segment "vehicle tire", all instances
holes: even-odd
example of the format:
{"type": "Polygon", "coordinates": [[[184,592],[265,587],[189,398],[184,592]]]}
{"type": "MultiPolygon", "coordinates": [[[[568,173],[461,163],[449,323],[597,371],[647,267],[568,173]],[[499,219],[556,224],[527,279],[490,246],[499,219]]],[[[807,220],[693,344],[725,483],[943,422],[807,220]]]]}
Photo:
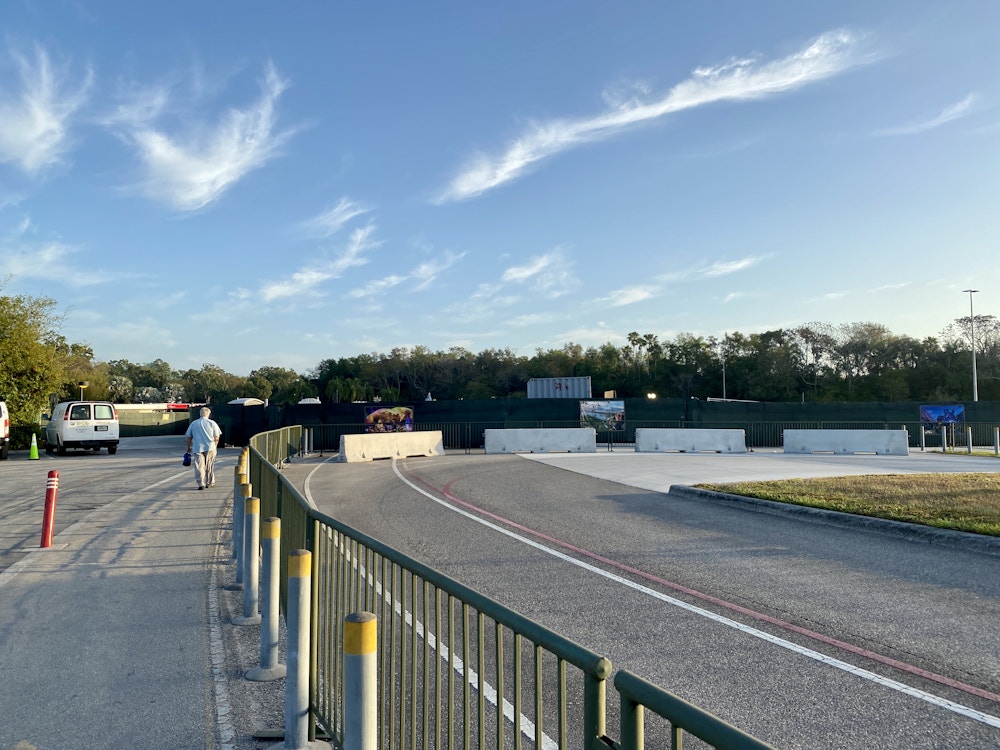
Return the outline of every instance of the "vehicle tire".
{"type": "Polygon", "coordinates": [[[113,455],[117,453],[118,446],[116,445],[109,445],[107,449],[109,454],[109,455],[113,455]]]}
{"type": "Polygon", "coordinates": [[[55,447],[50,444],[46,444],[45,449],[44,449],[46,454],[52,455],[54,452],[54,448],[55,447]]]}
{"type": "Polygon", "coordinates": [[[8,460],[9,445],[8,443],[4,442],[0,448],[0,460],[8,460]]]}
{"type": "Polygon", "coordinates": [[[101,446],[94,446],[92,449],[94,453],[100,453],[101,449],[101,446]]]}
{"type": "Polygon", "coordinates": [[[60,456],[65,456],[67,453],[67,449],[65,445],[61,444],[60,443],[57,447],[57,451],[60,456]]]}

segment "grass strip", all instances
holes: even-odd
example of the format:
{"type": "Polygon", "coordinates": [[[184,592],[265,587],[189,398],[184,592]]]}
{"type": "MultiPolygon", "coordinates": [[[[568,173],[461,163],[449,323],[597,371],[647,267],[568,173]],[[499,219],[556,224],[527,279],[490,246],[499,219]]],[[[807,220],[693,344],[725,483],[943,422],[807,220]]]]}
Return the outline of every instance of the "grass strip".
{"type": "Polygon", "coordinates": [[[986,473],[933,473],[935,474],[871,475],[717,484],[705,483],[694,486],[701,489],[929,526],[1000,537],[1000,474],[986,473]]]}

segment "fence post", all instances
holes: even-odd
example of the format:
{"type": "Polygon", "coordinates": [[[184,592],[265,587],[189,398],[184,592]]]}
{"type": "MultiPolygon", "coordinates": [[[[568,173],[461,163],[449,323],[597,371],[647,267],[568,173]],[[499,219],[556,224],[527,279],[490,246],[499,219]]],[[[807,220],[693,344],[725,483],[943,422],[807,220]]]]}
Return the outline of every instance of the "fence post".
{"type": "Polygon", "coordinates": [[[586,747],[603,747],[602,740],[606,734],[606,688],[607,680],[613,671],[611,663],[608,659],[601,657],[597,663],[593,672],[585,675],[584,692],[584,731],[586,747]]]}
{"type": "Polygon", "coordinates": [[[973,450],[972,427],[967,425],[966,429],[967,449],[967,454],[972,454],[973,450]]]}
{"type": "Polygon", "coordinates": [[[279,645],[280,523],[280,518],[271,517],[263,520],[261,528],[262,553],[261,598],[260,664],[245,675],[248,680],[262,682],[283,678],[286,674],[286,665],[278,663],[279,645]]]}
{"type": "Polygon", "coordinates": [[[620,693],[620,708],[621,740],[620,745],[623,750],[644,750],[644,713],[642,705],[620,693]]]}
{"type": "Polygon", "coordinates": [[[1000,456],[1000,427],[994,427],[994,449],[995,455],[1000,456]]]}
{"type": "Polygon", "coordinates": [[[940,429],[942,452],[947,452],[948,443],[947,442],[947,427],[943,426],[940,429]]]}
{"type": "Polygon", "coordinates": [[[345,619],[343,638],[344,659],[344,750],[374,750],[378,747],[377,724],[377,622],[375,614],[368,612],[350,613],[345,619]]]}
{"type": "Polygon", "coordinates": [[[233,624],[240,625],[256,625],[261,623],[261,617],[258,611],[259,600],[260,536],[259,516],[260,512],[260,498],[250,497],[245,500],[244,550],[242,558],[245,571],[245,580],[243,588],[243,615],[232,620],[233,624]]]}
{"type": "Polygon", "coordinates": [[[294,750],[302,750],[309,747],[309,721],[310,717],[309,694],[312,554],[307,549],[297,549],[288,556],[287,585],[288,589],[286,618],[287,630],[287,665],[285,691],[285,725],[284,748],[294,750]]]}

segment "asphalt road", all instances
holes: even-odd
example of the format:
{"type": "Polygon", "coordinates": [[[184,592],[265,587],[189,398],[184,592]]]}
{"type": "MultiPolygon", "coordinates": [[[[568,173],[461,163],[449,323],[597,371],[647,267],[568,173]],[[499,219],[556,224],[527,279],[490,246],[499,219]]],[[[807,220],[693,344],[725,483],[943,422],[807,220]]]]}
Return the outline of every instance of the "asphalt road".
{"type": "Polygon", "coordinates": [[[671,484],[801,475],[997,470],[998,464],[988,459],[915,455],[906,458],[761,455],[737,456],[644,456],[625,453],[610,459],[599,454],[522,457],[471,455],[356,464],[305,462],[286,470],[324,512],[395,547],[611,659],[616,668],[627,668],[776,746],[786,748],[1000,748],[1000,556],[954,544],[938,544],[796,516],[665,495],[671,484]]]}
{"type": "Polygon", "coordinates": [[[143,486],[182,476],[194,475],[180,464],[185,449],[183,436],[123,439],[116,455],[109,455],[105,449],[96,454],[91,451],[69,451],[66,456],[50,455],[41,450],[38,460],[30,460],[27,451],[11,452],[8,461],[0,461],[0,572],[40,545],[48,472],[57,471],[59,484],[56,505],[54,534],[58,534],[84,518],[91,512],[132,492],[140,481],[143,486]]]}

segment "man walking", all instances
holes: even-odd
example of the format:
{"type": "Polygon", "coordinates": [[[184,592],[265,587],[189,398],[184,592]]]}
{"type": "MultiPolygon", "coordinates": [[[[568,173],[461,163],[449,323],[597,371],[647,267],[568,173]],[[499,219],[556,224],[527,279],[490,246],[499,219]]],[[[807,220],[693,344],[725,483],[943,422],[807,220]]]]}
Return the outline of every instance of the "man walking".
{"type": "Polygon", "coordinates": [[[210,419],[211,411],[208,407],[201,407],[200,412],[200,418],[191,422],[185,434],[187,442],[187,451],[192,454],[194,470],[198,491],[215,485],[214,467],[217,453],[217,446],[222,433],[220,427],[214,420],[210,419]]]}

